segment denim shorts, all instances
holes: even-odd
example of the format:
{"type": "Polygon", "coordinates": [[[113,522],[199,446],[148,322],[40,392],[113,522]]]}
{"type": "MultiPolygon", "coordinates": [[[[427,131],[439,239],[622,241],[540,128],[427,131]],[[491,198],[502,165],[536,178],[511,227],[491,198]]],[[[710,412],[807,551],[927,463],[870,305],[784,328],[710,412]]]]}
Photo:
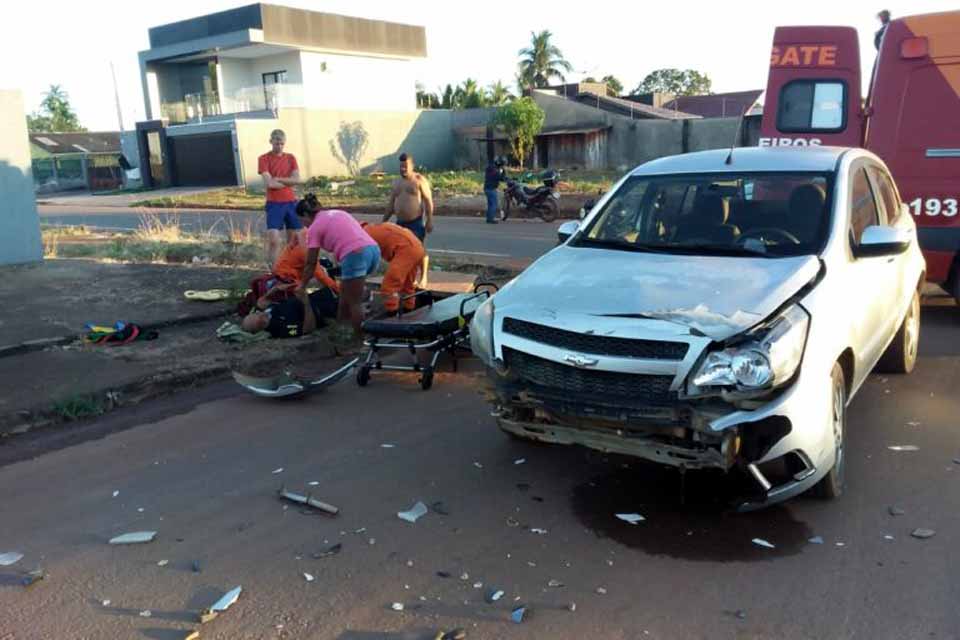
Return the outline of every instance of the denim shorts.
{"type": "Polygon", "coordinates": [[[397,220],[398,225],[407,229],[414,233],[415,236],[423,243],[425,242],[426,232],[424,218],[422,215],[413,221],[405,221],[397,220]]]}
{"type": "Polygon", "coordinates": [[[341,279],[346,280],[364,278],[375,272],[379,265],[381,258],[381,253],[378,245],[375,244],[366,246],[351,253],[344,257],[340,264],[341,270],[341,279]]]}
{"type": "Polygon", "coordinates": [[[298,230],[302,228],[302,224],[296,214],[296,207],[297,203],[295,201],[285,202],[276,202],[268,201],[266,204],[266,225],[268,230],[278,230],[287,229],[298,230]]]}

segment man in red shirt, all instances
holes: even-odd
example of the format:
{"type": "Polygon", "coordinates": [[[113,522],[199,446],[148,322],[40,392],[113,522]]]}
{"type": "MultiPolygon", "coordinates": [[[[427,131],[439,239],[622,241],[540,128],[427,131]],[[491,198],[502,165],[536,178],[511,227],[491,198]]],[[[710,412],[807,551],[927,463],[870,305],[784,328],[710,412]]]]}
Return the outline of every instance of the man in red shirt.
{"type": "Polygon", "coordinates": [[[271,151],[258,157],[258,172],[263,180],[266,191],[266,222],[267,230],[265,240],[266,259],[269,266],[273,266],[281,250],[281,230],[286,229],[287,243],[294,241],[302,226],[296,214],[297,199],[292,187],[302,183],[296,158],[292,155],[283,151],[286,140],[285,133],[279,129],[272,131],[270,138],[271,151]]]}

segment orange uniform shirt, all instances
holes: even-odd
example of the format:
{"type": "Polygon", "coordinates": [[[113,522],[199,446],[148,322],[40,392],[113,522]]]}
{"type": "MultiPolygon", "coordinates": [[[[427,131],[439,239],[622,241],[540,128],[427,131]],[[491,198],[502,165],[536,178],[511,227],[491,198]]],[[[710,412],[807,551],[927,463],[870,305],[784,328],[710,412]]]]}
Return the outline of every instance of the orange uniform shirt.
{"type": "Polygon", "coordinates": [[[381,223],[377,224],[364,224],[362,229],[377,243],[380,248],[382,258],[388,262],[392,262],[397,254],[416,255],[422,260],[424,252],[423,246],[417,237],[409,230],[393,223],[381,223]]]}
{"type": "MultiPolygon", "coordinates": [[[[294,171],[298,171],[298,165],[294,155],[287,153],[276,154],[269,152],[258,157],[258,174],[268,172],[273,178],[289,178],[294,171]]],[[[291,186],[286,186],[280,189],[267,189],[266,198],[267,202],[289,202],[296,201],[296,196],[291,186]]]]}
{"type": "MultiPolygon", "coordinates": [[[[299,243],[291,245],[288,244],[278,257],[272,273],[279,278],[291,281],[299,282],[306,262],[307,248],[303,245],[299,243]]],[[[324,268],[318,265],[315,271],[315,276],[318,281],[335,292],[339,293],[339,284],[329,276],[324,268]]]]}

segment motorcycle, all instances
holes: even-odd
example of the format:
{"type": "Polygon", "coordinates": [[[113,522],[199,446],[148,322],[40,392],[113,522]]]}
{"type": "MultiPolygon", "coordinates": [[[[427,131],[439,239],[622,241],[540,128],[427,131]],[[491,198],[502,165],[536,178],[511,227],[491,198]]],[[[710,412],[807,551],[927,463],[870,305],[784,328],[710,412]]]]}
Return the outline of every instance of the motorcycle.
{"type": "Polygon", "coordinates": [[[503,214],[503,220],[507,220],[514,209],[528,213],[525,217],[539,216],[544,222],[553,222],[559,216],[559,204],[560,194],[556,187],[561,178],[556,170],[547,170],[540,175],[542,186],[531,188],[520,182],[512,179],[507,179],[504,191],[503,214]]]}

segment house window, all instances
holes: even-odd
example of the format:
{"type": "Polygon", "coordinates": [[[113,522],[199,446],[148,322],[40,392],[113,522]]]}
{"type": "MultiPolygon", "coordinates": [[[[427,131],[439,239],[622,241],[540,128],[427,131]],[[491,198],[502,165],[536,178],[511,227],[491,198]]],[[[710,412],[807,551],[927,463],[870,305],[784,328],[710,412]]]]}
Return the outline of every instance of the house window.
{"type": "Polygon", "coordinates": [[[847,92],[845,82],[832,80],[828,81],[798,80],[789,83],[782,87],[778,101],[777,128],[783,132],[838,132],[845,128],[847,92]]]}
{"type": "Polygon", "coordinates": [[[275,110],[280,106],[278,98],[279,89],[278,85],[286,84],[287,80],[287,72],[284,70],[261,74],[264,88],[265,108],[269,110],[275,110]]]}

